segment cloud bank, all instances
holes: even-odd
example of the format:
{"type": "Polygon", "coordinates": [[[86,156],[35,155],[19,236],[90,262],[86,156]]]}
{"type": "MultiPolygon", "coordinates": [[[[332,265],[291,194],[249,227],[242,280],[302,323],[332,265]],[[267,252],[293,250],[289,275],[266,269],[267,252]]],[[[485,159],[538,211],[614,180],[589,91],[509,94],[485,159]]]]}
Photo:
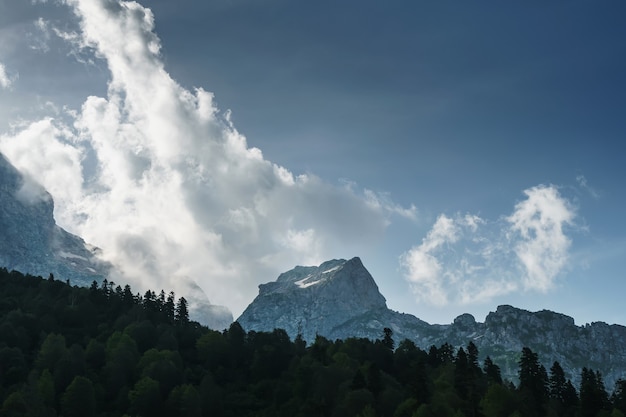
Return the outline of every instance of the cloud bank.
{"type": "Polygon", "coordinates": [[[107,0],[66,0],[79,21],[80,31],[56,34],[76,47],[76,57],[90,54],[105,61],[111,74],[106,97],[88,96],[79,112],[68,112],[63,119],[48,118],[30,123],[12,134],[0,137],[0,150],[20,169],[44,185],[54,198],[57,223],[103,249],[105,255],[127,279],[144,288],[184,288],[181,281],[190,278],[198,283],[214,303],[228,305],[236,316],[256,294],[256,285],[297,264],[314,264],[351,249],[350,257],[382,236],[392,216],[415,217],[415,207],[400,207],[387,197],[368,190],[359,191],[351,184],[331,185],[310,174],[297,175],[263,158],[261,150],[248,146],[246,138],[232,125],[228,113],[219,112],[212,94],[199,87],[192,92],[183,88],[166,72],[160,52],[160,42],[154,31],[154,17],[150,10],[135,2],[107,0]]]}
{"type": "Polygon", "coordinates": [[[566,268],[571,240],[565,233],[565,229],[574,225],[576,214],[574,207],[561,195],[556,187],[541,185],[524,190],[525,199],[515,205],[513,213],[496,221],[491,222],[474,215],[439,216],[432,228],[422,242],[402,255],[401,262],[406,277],[419,301],[441,306],[451,303],[465,304],[488,301],[498,296],[521,290],[545,293],[554,287],[558,275],[566,268]]]}

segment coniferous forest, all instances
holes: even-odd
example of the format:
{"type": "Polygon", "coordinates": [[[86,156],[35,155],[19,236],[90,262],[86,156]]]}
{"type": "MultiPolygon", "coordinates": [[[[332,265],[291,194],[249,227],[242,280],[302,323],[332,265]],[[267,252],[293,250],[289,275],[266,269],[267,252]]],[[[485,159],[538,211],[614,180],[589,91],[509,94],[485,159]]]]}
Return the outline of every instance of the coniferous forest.
{"type": "Polygon", "coordinates": [[[541,364],[538,355],[526,347],[520,352],[519,380],[516,384],[502,379],[499,368],[488,358],[479,363],[477,347],[472,343],[458,349],[446,344],[423,351],[408,340],[396,342],[390,329],[385,329],[379,340],[353,339],[331,341],[319,336],[308,346],[300,337],[292,342],[282,329],[269,333],[245,332],[237,322],[224,332],[213,331],[190,320],[186,301],[172,293],[147,291],[144,295],[134,294],[129,286],[121,287],[112,282],[95,283],[89,288],[74,287],[51,276],[46,279],[0,269],[0,416],[60,416],[69,417],[110,416],[269,416],[301,417],[310,416],[460,417],[624,416],[626,412],[626,381],[619,380],[610,396],[605,387],[601,374],[591,369],[582,368],[580,386],[573,386],[556,361],[547,371],[541,364]]]}

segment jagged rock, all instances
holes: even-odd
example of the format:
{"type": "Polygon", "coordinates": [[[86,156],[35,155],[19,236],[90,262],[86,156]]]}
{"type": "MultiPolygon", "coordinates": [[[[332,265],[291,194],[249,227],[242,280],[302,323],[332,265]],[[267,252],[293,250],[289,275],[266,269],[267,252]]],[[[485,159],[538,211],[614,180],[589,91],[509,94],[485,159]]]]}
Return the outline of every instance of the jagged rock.
{"type": "Polygon", "coordinates": [[[238,319],[244,330],[269,331],[281,327],[294,339],[299,333],[310,343],[318,334],[332,340],[359,337],[374,339],[382,338],[384,327],[392,328],[397,343],[405,339],[411,340],[423,349],[448,343],[456,347],[466,346],[471,340],[479,349],[481,359],[488,356],[500,367],[504,377],[513,381],[517,380],[518,362],[523,347],[529,347],[538,354],[547,370],[558,360],[568,377],[577,385],[583,365],[603,373],[607,388],[611,389],[618,378],[626,378],[626,326],[598,323],[576,326],[572,317],[546,310],[531,312],[503,304],[488,315],[482,324],[469,314],[460,315],[449,325],[429,324],[411,315],[399,313],[389,309],[374,280],[357,257],[351,260],[333,260],[316,267],[298,267],[280,275],[276,282],[259,285],[259,294],[238,319]]]}
{"type": "Polygon", "coordinates": [[[419,326],[422,322],[414,317],[393,312],[387,308],[385,299],[380,293],[374,280],[357,257],[350,260],[334,260],[326,262],[317,267],[297,267],[280,275],[276,281],[259,285],[259,294],[237,320],[247,330],[261,331],[282,328],[293,338],[300,333],[308,341],[314,340],[317,334],[330,338],[342,338],[348,335],[358,337],[370,337],[374,334],[379,335],[384,327],[389,326],[398,333],[402,333],[404,328],[419,326]]]}

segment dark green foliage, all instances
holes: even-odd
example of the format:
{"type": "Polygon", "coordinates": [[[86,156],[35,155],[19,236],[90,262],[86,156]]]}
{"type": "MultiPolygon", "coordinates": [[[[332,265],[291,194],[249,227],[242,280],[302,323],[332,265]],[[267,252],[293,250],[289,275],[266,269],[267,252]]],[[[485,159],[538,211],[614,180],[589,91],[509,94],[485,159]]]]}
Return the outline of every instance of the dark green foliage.
{"type": "Polygon", "coordinates": [[[61,398],[61,409],[64,417],[92,417],[96,415],[96,403],[94,389],[91,380],[81,376],[76,376],[66,390],[61,398]]]}
{"type": "Polygon", "coordinates": [[[580,417],[596,417],[602,410],[609,411],[611,407],[607,393],[605,389],[601,374],[585,367],[581,372],[580,397],[580,417]]]}
{"type": "Polygon", "coordinates": [[[570,380],[566,380],[565,374],[559,363],[555,361],[550,369],[549,384],[549,389],[550,403],[551,407],[555,412],[557,416],[575,416],[578,404],[578,395],[570,380]]]}
{"type": "Polygon", "coordinates": [[[479,353],[473,342],[461,348],[446,344],[424,351],[407,339],[395,344],[392,331],[386,327],[377,341],[359,338],[331,341],[319,335],[309,347],[301,337],[292,342],[284,330],[246,333],[236,321],[225,331],[214,331],[189,320],[188,306],[184,297],[176,300],[173,293],[146,291],[143,296],[133,295],[132,288],[105,281],[100,285],[95,282],[88,288],[71,287],[60,279],[45,279],[0,270],[0,416],[96,416],[100,417],[149,416],[227,417],[266,416],[289,417],[330,416],[366,417],[463,416],[505,417],[514,416],[582,416],[623,415],[626,411],[626,382],[619,380],[609,401],[600,373],[584,368],[582,376],[580,402],[576,391],[557,362],[551,367],[549,378],[537,355],[528,348],[522,349],[519,388],[503,381],[498,366],[488,357],[480,368],[478,361],[479,353]]]}
{"type": "Polygon", "coordinates": [[[179,324],[183,325],[189,322],[189,315],[187,303],[186,299],[183,297],[181,297],[176,305],[175,312],[175,321],[179,324]]]}
{"type": "Polygon", "coordinates": [[[611,397],[611,401],[616,409],[620,410],[622,413],[626,414],[626,380],[620,378],[616,383],[614,391],[611,397]]]}
{"type": "Polygon", "coordinates": [[[383,337],[382,344],[387,348],[392,351],[393,351],[394,347],[395,347],[395,343],[393,339],[393,331],[389,328],[385,327],[383,330],[384,335],[383,337]]]}
{"type": "Polygon", "coordinates": [[[519,364],[520,365],[519,376],[520,382],[519,387],[519,391],[522,402],[522,414],[530,417],[544,415],[546,414],[546,407],[548,400],[548,377],[545,368],[541,365],[537,354],[527,347],[522,348],[522,355],[519,364]]]}
{"type": "Polygon", "coordinates": [[[483,366],[483,370],[487,379],[488,384],[502,384],[503,382],[500,369],[491,359],[488,355],[484,361],[483,366]]]}

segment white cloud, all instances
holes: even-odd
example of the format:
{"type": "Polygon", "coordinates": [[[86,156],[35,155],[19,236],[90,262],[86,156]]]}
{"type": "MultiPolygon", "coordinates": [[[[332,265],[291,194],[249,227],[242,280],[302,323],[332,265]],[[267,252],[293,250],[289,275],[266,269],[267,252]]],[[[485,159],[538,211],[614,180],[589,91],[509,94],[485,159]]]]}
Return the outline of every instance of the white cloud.
{"type": "Polygon", "coordinates": [[[483,302],[519,290],[546,292],[554,287],[557,276],[566,268],[571,240],[566,234],[564,228],[573,225],[576,214],[571,204],[561,196],[555,186],[537,186],[524,191],[526,199],[516,204],[512,215],[491,222],[474,215],[439,216],[437,220],[420,245],[414,247],[405,253],[400,260],[406,277],[419,301],[441,306],[452,302],[465,304],[483,302]]]}
{"type": "Polygon", "coordinates": [[[564,234],[563,227],[572,224],[576,213],[570,203],[561,197],[557,189],[552,186],[538,186],[524,191],[527,199],[516,204],[515,212],[506,219],[511,225],[511,231],[518,235],[519,241],[514,235],[513,240],[517,240],[514,250],[525,271],[523,283],[525,288],[545,292],[553,287],[555,277],[566,265],[568,258],[568,250],[572,241],[564,234]]]}
{"type": "Polygon", "coordinates": [[[11,87],[15,79],[14,77],[9,77],[9,76],[6,71],[6,66],[5,68],[4,64],[0,63],[0,89],[7,89],[11,87]]]}
{"type": "Polygon", "coordinates": [[[388,196],[325,183],[313,175],[297,175],[266,160],[259,149],[248,147],[246,138],[234,128],[228,115],[219,112],[212,94],[200,88],[190,92],[175,82],[164,69],[151,11],[137,3],[108,0],[67,0],[80,21],[80,31],[64,38],[81,49],[77,54],[91,54],[106,61],[111,74],[107,97],[87,97],[71,126],[50,118],[35,122],[13,135],[0,137],[0,149],[15,164],[46,187],[56,200],[55,215],[61,225],[103,249],[108,259],[119,267],[126,277],[151,288],[179,289],[180,278],[191,277],[205,290],[213,302],[227,305],[238,315],[256,294],[256,284],[272,279],[295,264],[315,263],[344,254],[355,255],[381,238],[391,216],[415,217],[415,207],[404,208],[392,202],[388,196]]]}
{"type": "Polygon", "coordinates": [[[33,22],[36,31],[28,34],[29,40],[29,47],[33,50],[45,53],[50,51],[50,47],[49,45],[51,37],[51,32],[50,23],[46,20],[40,17],[33,22]]]}
{"type": "MultiPolygon", "coordinates": [[[[59,138],[72,136],[70,131],[54,123],[53,119],[47,118],[30,124],[13,137],[0,136],[0,151],[7,155],[15,167],[27,174],[27,178],[34,179],[46,184],[46,188],[55,198],[55,202],[62,205],[71,204],[80,198],[82,185],[81,162],[81,151],[70,144],[62,142],[59,138]]],[[[27,200],[31,200],[42,194],[39,186],[34,185],[27,181],[21,191],[27,200]]],[[[64,212],[56,212],[62,216],[58,220],[64,223],[72,219],[63,217],[64,212]]]]}

